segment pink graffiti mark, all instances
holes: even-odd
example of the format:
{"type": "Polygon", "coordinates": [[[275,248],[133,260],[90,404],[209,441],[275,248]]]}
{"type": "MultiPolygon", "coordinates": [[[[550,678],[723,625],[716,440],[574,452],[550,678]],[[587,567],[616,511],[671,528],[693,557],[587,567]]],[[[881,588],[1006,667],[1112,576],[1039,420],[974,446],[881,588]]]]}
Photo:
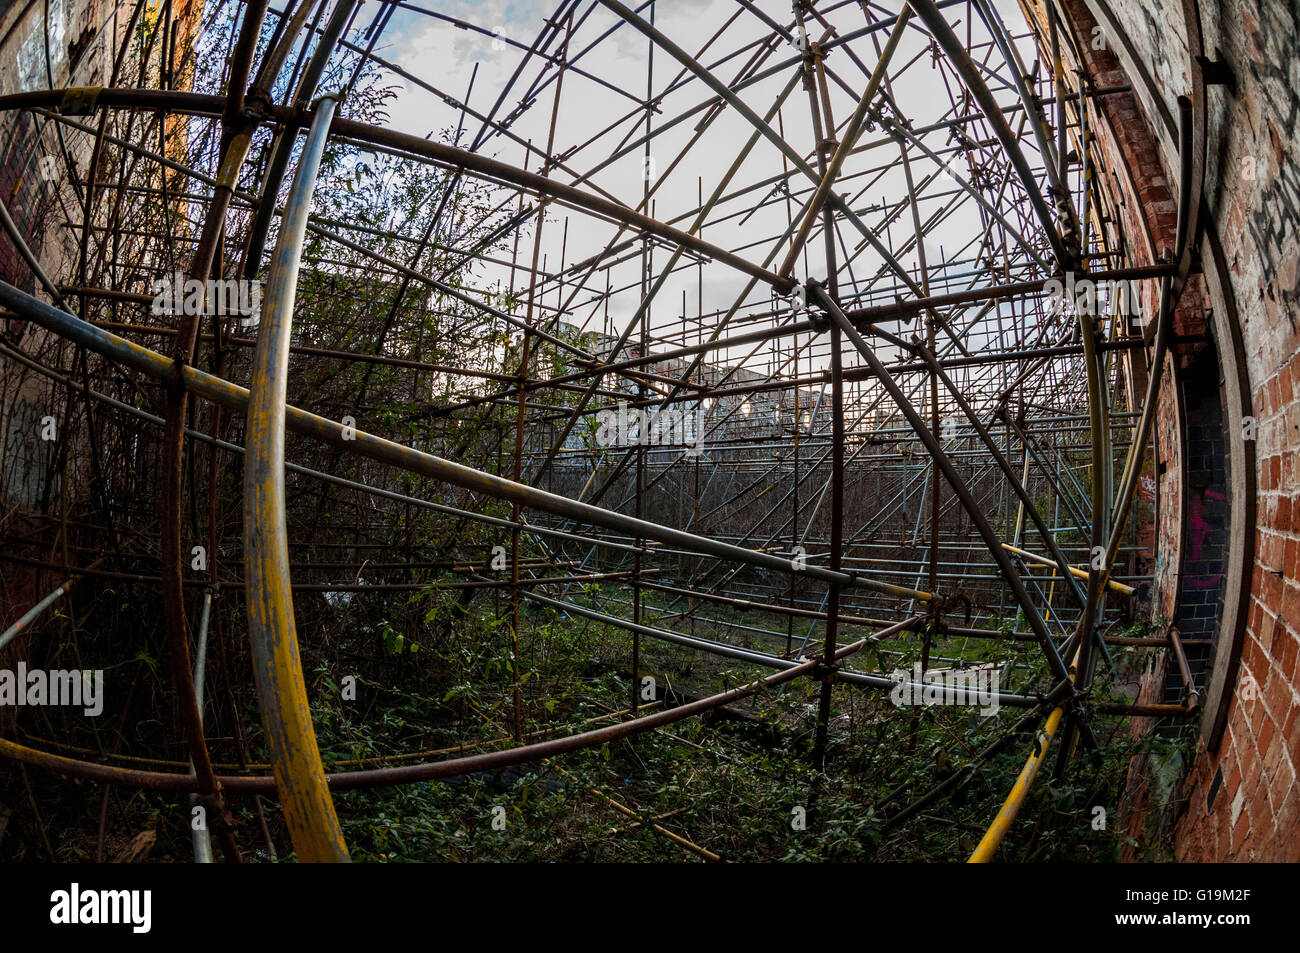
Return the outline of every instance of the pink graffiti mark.
{"type": "MultiPolygon", "coordinates": [[[[1192,495],[1190,501],[1189,527],[1190,545],[1190,561],[1195,562],[1199,559],[1202,547],[1208,535],[1215,529],[1203,516],[1206,498],[1216,501],[1226,501],[1226,496],[1222,493],[1211,489],[1201,488],[1198,493],[1192,495]]],[[[1206,589],[1215,586],[1224,574],[1221,570],[1212,576],[1197,575],[1189,577],[1184,580],[1186,587],[1197,589],[1206,589]]]]}

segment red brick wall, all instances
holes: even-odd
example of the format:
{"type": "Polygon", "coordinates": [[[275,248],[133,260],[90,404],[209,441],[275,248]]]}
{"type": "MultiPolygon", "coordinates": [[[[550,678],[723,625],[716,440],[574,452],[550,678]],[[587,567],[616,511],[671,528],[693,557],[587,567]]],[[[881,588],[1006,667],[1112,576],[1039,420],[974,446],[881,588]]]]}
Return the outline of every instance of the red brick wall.
{"type": "MultiPolygon", "coordinates": [[[[1211,86],[1208,97],[1206,196],[1209,224],[1221,248],[1227,277],[1204,296],[1220,322],[1235,314],[1255,431],[1254,462],[1255,526],[1234,531],[1235,546],[1255,542],[1240,668],[1232,692],[1221,742],[1212,750],[1203,736],[1182,789],[1186,797],[1174,831],[1173,854],[1181,860],[1300,860],[1300,793],[1294,784],[1300,739],[1297,657],[1300,653],[1300,543],[1296,453],[1300,442],[1300,241],[1300,60],[1294,54],[1300,35],[1300,10],[1294,2],[1216,4],[1203,18],[1204,47],[1211,57],[1221,57],[1235,77],[1235,90],[1211,86]]],[[[1098,132],[1105,168],[1134,172],[1107,175],[1102,186],[1127,204],[1133,195],[1155,203],[1144,216],[1159,248],[1168,192],[1161,170],[1173,168],[1173,140],[1166,117],[1174,113],[1176,96],[1190,92],[1190,69],[1181,2],[1142,0],[1058,0],[1077,36],[1088,36],[1099,21],[1114,53],[1084,51],[1085,68],[1098,85],[1132,84],[1136,93],[1103,98],[1106,133],[1098,132]],[[1136,60],[1150,81],[1124,71],[1136,60]]],[[[1156,547],[1175,545],[1185,522],[1162,511],[1156,547]]],[[[1170,410],[1162,400],[1160,454],[1173,456],[1170,410]]],[[[1124,205],[1129,235],[1142,235],[1132,207],[1124,205]]],[[[1220,631],[1217,651],[1229,651],[1234,633],[1220,631]]],[[[1228,340],[1218,340],[1220,361],[1232,360],[1228,340]]],[[[1166,480],[1159,497],[1164,508],[1176,481],[1166,480]]],[[[1178,330],[1194,333],[1197,318],[1188,314],[1178,330]]],[[[1182,579],[1175,594],[1185,601],[1190,590],[1182,579]]],[[[1027,4],[1041,25],[1041,2],[1027,4]]],[[[1196,380],[1190,386],[1214,387],[1215,381],[1196,380]]],[[[1134,259],[1144,253],[1135,241],[1134,259]]]]}

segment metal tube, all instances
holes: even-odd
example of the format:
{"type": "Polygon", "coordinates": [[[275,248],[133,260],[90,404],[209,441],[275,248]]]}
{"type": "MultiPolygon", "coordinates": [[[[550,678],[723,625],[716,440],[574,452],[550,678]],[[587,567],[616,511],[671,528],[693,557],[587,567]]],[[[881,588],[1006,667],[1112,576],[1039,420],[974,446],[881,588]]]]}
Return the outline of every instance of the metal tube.
{"type": "Polygon", "coordinates": [[[257,690],[277,787],[290,835],[300,862],[348,861],[348,853],[327,784],[315,735],[299,655],[290,579],[284,476],[285,416],[290,335],[300,255],[316,177],[337,101],[327,97],[320,101],[295,177],[279,235],[267,287],[248,396],[243,508],[244,558],[248,619],[257,690]]]}
{"type": "MultiPolygon", "coordinates": [[[[203,711],[207,653],[207,639],[211,608],[212,596],[211,592],[206,592],[199,625],[194,674],[195,693],[201,722],[203,711]]],[[[199,795],[193,791],[188,798],[191,808],[191,826],[193,847],[196,863],[214,863],[214,858],[211,837],[206,821],[196,825],[193,816],[194,808],[199,806],[199,795]]],[[[190,763],[191,774],[195,774],[192,759],[190,763]]]]}
{"type": "MultiPolygon", "coordinates": [[[[931,350],[919,345],[915,350],[944,384],[987,448],[1020,501],[1022,512],[1026,511],[1033,521],[1040,536],[1058,562],[1065,565],[1064,556],[1050,531],[1022,482],[1016,475],[1010,464],[959,389],[945,372],[931,350]]],[[[1071,578],[1069,588],[1079,604],[1083,604],[1084,594],[1071,578]]]]}
{"type": "MultiPolygon", "coordinates": [[[[332,122],[332,135],[367,146],[389,148],[509,183],[649,233],[723,263],[768,284],[783,294],[794,287],[794,279],[778,277],[738,255],[620,204],[557,181],[463,149],[393,130],[335,117],[332,122]]],[[[226,100],[224,96],[166,90],[96,88],[97,104],[102,107],[115,106],[150,109],[166,109],[198,115],[221,114],[226,100]]],[[[0,112],[16,108],[56,107],[64,99],[66,90],[46,90],[0,97],[0,112]]],[[[310,112],[283,106],[269,106],[266,118],[285,123],[304,124],[311,116],[310,112]]],[[[82,95],[91,95],[81,88],[82,95]]]]}
{"type": "MultiPolygon", "coordinates": [[[[1025,550],[1007,543],[1003,543],[1003,548],[1029,561],[1042,565],[1060,569],[1060,563],[1025,550]]],[[[1106,582],[1107,587],[1124,595],[1130,595],[1135,591],[1134,587],[1128,586],[1108,578],[1106,582]]],[[[1089,578],[1090,573],[1071,566],[1067,562],[1066,567],[1072,576],[1085,579],[1089,578]]]]}
{"type": "MultiPolygon", "coordinates": [[[[249,232],[242,271],[246,279],[253,277],[259,269],[265,242],[283,178],[298,131],[296,126],[285,126],[275,138],[272,153],[260,192],[260,199],[249,232]]],[[[356,4],[356,0],[340,0],[336,4],[330,20],[299,83],[293,98],[293,105],[297,108],[305,107],[313,97],[320,77],[356,4]]]]}
{"type": "Polygon", "coordinates": [[[1187,707],[1190,712],[1198,709],[1201,703],[1201,692],[1195,683],[1181,638],[1180,634],[1176,626],[1170,626],[1168,630],[1169,637],[1184,686],[1188,694],[1187,707]]]}
{"type": "Polygon", "coordinates": [[[1038,638],[1053,673],[1063,680],[1068,678],[1068,672],[1039,614],[1015,569],[988,522],[970,495],[968,488],[922,419],[857,330],[835,303],[818,284],[810,284],[810,291],[833,321],[839,325],[870,366],[934,459],[972,519],[990,552],[1025,613],[1026,619],[1038,638]]]}
{"type": "MultiPolygon", "coordinates": [[[[349,772],[328,776],[331,790],[350,790],[454,777],[540,760],[627,737],[721,707],[760,691],[816,672],[821,664],[820,660],[808,660],[771,675],[697,701],[617,724],[565,737],[497,751],[436,762],[349,772]]],[[[49,754],[0,737],[0,755],[64,773],[70,776],[155,790],[188,791],[196,789],[198,781],[190,775],[128,769],[49,754]]],[[[272,777],[223,776],[218,779],[229,792],[271,794],[278,789],[272,777]]],[[[837,662],[866,646],[870,640],[863,638],[836,651],[837,662]]]]}
{"type": "Polygon", "coordinates": [[[75,579],[70,579],[61,585],[42,599],[0,635],[0,650],[4,649],[25,628],[38,618],[43,612],[70,590],[75,583],[75,579]]]}
{"type": "Polygon", "coordinates": [[[1002,807],[969,859],[968,863],[985,863],[990,861],[1014,821],[1045,758],[1049,747],[1058,729],[1064,713],[1064,707],[1058,706],[1051,712],[1043,729],[1038,732],[1035,748],[1023,767],[1002,807]]]}
{"type": "MultiPolygon", "coordinates": [[[[929,602],[932,593],[882,583],[812,565],[800,566],[796,561],[726,543],[632,517],[499,477],[349,427],[289,405],[285,409],[287,429],[355,452],[362,456],[478,492],[581,522],[602,526],[633,538],[640,536],[741,563],[877,591],[898,598],[913,598],[929,602]]],[[[162,355],[82,321],[28,295],[5,282],[0,282],[0,302],[33,322],[118,362],[160,380],[172,373],[174,364],[162,355]]],[[[248,404],[248,390],[188,365],[181,370],[181,383],[190,391],[233,410],[244,412],[248,404]]]]}
{"type": "Polygon", "coordinates": [[[981,76],[978,68],[933,0],[910,0],[912,7],[919,18],[925,22],[931,33],[960,75],[997,137],[1022,184],[1056,256],[1058,268],[1067,269],[1072,261],[1072,252],[1065,244],[1054,220],[1052,213],[1039,190],[1037,180],[999,106],[981,76]]]}
{"type": "Polygon", "coordinates": [[[855,111],[850,117],[840,142],[823,173],[798,232],[792,241],[786,257],[777,271],[780,275],[790,275],[800,250],[807,240],[847,157],[852,151],[880,84],[884,80],[889,63],[902,38],[905,27],[912,14],[911,7],[905,5],[895,21],[889,37],[855,111]]]}

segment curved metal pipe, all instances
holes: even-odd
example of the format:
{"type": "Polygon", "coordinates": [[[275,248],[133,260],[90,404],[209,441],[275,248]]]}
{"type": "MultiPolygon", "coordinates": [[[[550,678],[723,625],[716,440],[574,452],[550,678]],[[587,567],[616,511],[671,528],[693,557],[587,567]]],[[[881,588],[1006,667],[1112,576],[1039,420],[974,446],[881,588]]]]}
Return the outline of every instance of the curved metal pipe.
{"type": "MultiPolygon", "coordinates": [[[[791,559],[746,548],[630,516],[493,475],[350,427],[289,405],[284,409],[289,430],[350,450],[362,456],[470,490],[577,521],[681,547],[707,555],[829,582],[877,591],[896,598],[930,601],[934,594],[812,565],[797,567],[791,559]]],[[[0,280],[0,303],[39,325],[111,359],[157,379],[169,379],[175,365],[165,356],[82,321],[0,280]]],[[[181,384],[188,390],[232,410],[244,412],[248,407],[249,390],[187,364],[181,370],[181,384]]]]}
{"type": "MultiPolygon", "coordinates": [[[[813,658],[754,681],[693,702],[620,723],[567,736],[501,750],[440,761],[389,768],[370,769],[329,775],[329,788],[336,790],[358,789],[446,778],[536,761],[631,736],[721,707],[754,693],[805,676],[819,675],[823,662],[813,658]]],[[[0,737],[0,756],[54,770],[69,776],[155,790],[190,791],[198,786],[192,775],[126,768],[50,754],[0,737]]],[[[230,792],[270,794],[278,789],[269,777],[224,776],[219,779],[230,792]]],[[[836,663],[865,647],[872,639],[864,638],[838,649],[833,657],[836,663]]],[[[875,635],[879,638],[906,625],[907,620],[875,635]]]]}
{"type": "Polygon", "coordinates": [[[326,781],[311,716],[297,642],[290,578],[285,495],[285,416],[290,336],[300,257],[316,178],[337,101],[329,97],[320,102],[296,173],[273,258],[259,330],[248,397],[243,510],[244,557],[248,619],[256,685],[278,792],[298,860],[312,862],[350,859],[326,781]]]}
{"type": "MultiPolygon", "coordinates": [[[[791,278],[779,276],[736,254],[619,203],[495,159],[421,137],[352,120],[334,118],[332,135],[368,147],[390,148],[423,159],[466,170],[481,177],[510,184],[662,238],[765,282],[784,295],[792,292],[796,282],[791,278]]],[[[76,88],[69,90],[45,90],[0,96],[0,112],[20,108],[58,108],[71,92],[83,97],[94,96],[97,106],[170,110],[193,115],[221,115],[226,101],[225,96],[177,91],[127,88],[76,88]]],[[[283,106],[266,107],[265,118],[275,122],[304,124],[311,116],[309,111],[283,106]]]]}

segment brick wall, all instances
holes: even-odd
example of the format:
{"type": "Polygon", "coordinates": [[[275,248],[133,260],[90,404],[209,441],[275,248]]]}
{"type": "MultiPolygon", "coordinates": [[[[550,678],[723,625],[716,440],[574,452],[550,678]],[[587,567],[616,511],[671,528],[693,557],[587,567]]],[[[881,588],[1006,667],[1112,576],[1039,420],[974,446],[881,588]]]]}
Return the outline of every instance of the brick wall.
{"type": "MultiPolygon", "coordinates": [[[[1173,855],[1182,860],[1300,860],[1300,793],[1294,784],[1300,739],[1297,657],[1300,653],[1300,544],[1296,454],[1300,441],[1300,241],[1300,60],[1293,55],[1300,37],[1300,3],[1202,5],[1203,48],[1211,58],[1222,58],[1236,86],[1211,85],[1207,97],[1206,239],[1201,248],[1206,275],[1200,312],[1214,348],[1184,350],[1178,357],[1181,409],[1162,402],[1158,453],[1167,478],[1171,461],[1181,488],[1178,519],[1160,514],[1156,549],[1179,545],[1177,580],[1164,579],[1162,597],[1181,628],[1214,637],[1215,667],[1224,684],[1222,717],[1210,710],[1182,790],[1173,839],[1173,855]],[[1245,512],[1248,527],[1234,531],[1229,514],[1245,512]],[[1239,668],[1227,663],[1239,650],[1239,668]]],[[[1153,198],[1164,213],[1164,195],[1149,190],[1157,177],[1151,154],[1166,177],[1177,164],[1172,120],[1177,96],[1190,92],[1191,70],[1182,3],[1142,0],[1060,0],[1060,9],[1078,37],[1100,25],[1109,50],[1084,54],[1086,71],[1099,86],[1131,84],[1134,93],[1104,98],[1108,169],[1134,168],[1103,181],[1119,201],[1153,198]]],[[[1175,479],[1161,479],[1158,508],[1170,501],[1175,479]]],[[[1042,6],[1027,5],[1042,26],[1042,6]]],[[[1196,333],[1191,319],[1180,330],[1196,333]]]]}

